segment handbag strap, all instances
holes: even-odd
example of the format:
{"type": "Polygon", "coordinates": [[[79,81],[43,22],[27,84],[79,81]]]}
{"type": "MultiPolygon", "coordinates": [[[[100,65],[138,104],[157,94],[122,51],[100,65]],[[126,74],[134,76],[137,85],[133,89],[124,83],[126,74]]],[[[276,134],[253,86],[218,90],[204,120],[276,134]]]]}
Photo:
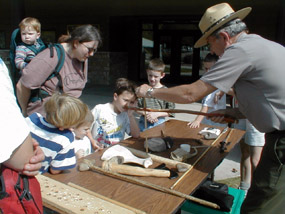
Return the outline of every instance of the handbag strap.
{"type": "Polygon", "coordinates": [[[4,180],[2,173],[2,168],[0,163],[0,200],[4,198],[9,196],[10,195],[6,192],[6,188],[4,180]]]}
{"type": "Polygon", "coordinates": [[[28,176],[21,174],[19,174],[17,182],[15,186],[14,187],[16,193],[23,208],[26,214],[27,213],[28,213],[24,205],[23,200],[24,199],[29,200],[27,201],[32,200],[34,202],[35,206],[39,212],[40,214],[41,212],[31,193],[29,189],[29,180],[28,176]],[[23,188],[21,188],[21,181],[22,179],[23,188]]]}

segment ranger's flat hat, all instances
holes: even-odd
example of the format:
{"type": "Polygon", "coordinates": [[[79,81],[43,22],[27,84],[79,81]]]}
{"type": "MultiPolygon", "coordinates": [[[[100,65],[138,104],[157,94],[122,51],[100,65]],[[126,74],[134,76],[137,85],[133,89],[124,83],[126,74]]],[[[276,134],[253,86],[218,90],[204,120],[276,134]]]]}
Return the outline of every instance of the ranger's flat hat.
{"type": "Polygon", "coordinates": [[[208,8],[202,17],[199,23],[199,27],[203,35],[202,36],[195,44],[194,47],[197,48],[201,47],[207,44],[207,38],[216,30],[221,27],[225,24],[234,19],[238,18],[242,20],[243,19],[250,13],[251,9],[251,7],[247,7],[236,12],[233,10],[231,6],[227,3],[221,3],[208,8]]]}

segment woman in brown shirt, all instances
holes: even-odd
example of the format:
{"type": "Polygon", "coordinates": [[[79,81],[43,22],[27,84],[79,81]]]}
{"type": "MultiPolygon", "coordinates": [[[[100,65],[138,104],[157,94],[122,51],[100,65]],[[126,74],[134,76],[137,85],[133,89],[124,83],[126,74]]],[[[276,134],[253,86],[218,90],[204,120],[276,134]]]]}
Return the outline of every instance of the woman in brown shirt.
{"type": "Polygon", "coordinates": [[[62,35],[59,39],[59,44],[63,47],[65,54],[65,61],[59,73],[60,78],[55,76],[49,79],[48,78],[53,72],[58,62],[57,52],[54,47],[54,56],[51,58],[49,48],[48,48],[37,55],[27,66],[23,71],[22,75],[16,87],[18,101],[22,109],[23,116],[27,116],[35,112],[45,115],[44,108],[43,109],[44,104],[54,92],[59,90],[59,81],[61,78],[60,90],[65,93],[75,97],[80,97],[87,81],[88,58],[94,55],[101,41],[101,37],[99,31],[91,25],[82,25],[73,30],[70,35],[62,35]],[[44,94],[43,99],[30,99],[31,93],[33,89],[40,89],[44,94]]]}

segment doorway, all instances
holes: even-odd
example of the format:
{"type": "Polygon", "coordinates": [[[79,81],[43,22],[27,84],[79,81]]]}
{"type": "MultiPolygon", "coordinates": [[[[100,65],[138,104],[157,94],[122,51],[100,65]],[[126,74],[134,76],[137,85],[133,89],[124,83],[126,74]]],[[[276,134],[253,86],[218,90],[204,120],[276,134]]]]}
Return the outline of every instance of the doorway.
{"type": "Polygon", "coordinates": [[[190,24],[165,23],[163,24],[144,24],[142,27],[142,57],[141,64],[140,68],[141,78],[146,79],[145,70],[147,66],[148,62],[151,58],[159,58],[163,60],[166,65],[165,71],[166,75],[162,82],[169,83],[178,84],[189,83],[193,82],[200,78],[202,72],[201,68],[200,49],[194,49],[194,44],[198,39],[201,34],[197,29],[196,25],[190,24]]]}
{"type": "Polygon", "coordinates": [[[160,50],[155,50],[154,53],[158,52],[157,56],[163,60],[166,65],[166,76],[165,81],[169,82],[180,83],[187,82],[191,82],[199,78],[199,65],[196,63],[194,63],[194,58],[195,60],[194,54],[199,54],[199,52],[194,51],[194,44],[196,40],[194,32],[189,31],[160,31],[158,35],[158,46],[155,46],[160,50]]]}

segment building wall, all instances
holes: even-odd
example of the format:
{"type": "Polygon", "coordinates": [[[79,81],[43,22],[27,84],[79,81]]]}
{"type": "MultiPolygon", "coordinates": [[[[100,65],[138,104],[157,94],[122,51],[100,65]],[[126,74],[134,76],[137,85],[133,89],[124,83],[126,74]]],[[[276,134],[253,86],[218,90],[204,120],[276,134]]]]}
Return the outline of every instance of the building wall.
{"type": "Polygon", "coordinates": [[[117,78],[123,77],[127,77],[128,73],[128,57],[127,53],[113,52],[98,52],[91,58],[89,58],[88,73],[88,85],[113,85],[115,82],[117,78]]]}
{"type": "MultiPolygon", "coordinates": [[[[104,51],[109,49],[109,23],[110,17],[131,16],[155,16],[202,15],[207,7],[225,1],[211,0],[196,1],[186,0],[143,0],[145,1],[137,0],[103,0],[105,1],[97,0],[50,0],[46,1],[30,0],[2,0],[0,3],[0,31],[5,31],[7,48],[9,43],[8,41],[11,33],[23,16],[32,16],[36,17],[41,21],[43,30],[53,30],[56,34],[56,38],[62,34],[66,33],[66,25],[84,24],[87,23],[99,25],[103,34],[104,42],[102,49],[104,51]]],[[[253,8],[251,13],[246,20],[251,32],[257,33],[269,39],[274,40],[278,38],[277,34],[280,21],[280,14],[284,9],[284,4],[283,0],[271,0],[270,3],[266,0],[254,0],[250,1],[246,0],[230,0],[226,2],[229,2],[235,10],[249,6],[253,8]]]]}
{"type": "MultiPolygon", "coordinates": [[[[112,83],[119,73],[133,80],[139,80],[140,73],[140,51],[139,49],[141,40],[140,27],[140,20],[144,17],[174,17],[201,16],[208,7],[225,1],[221,0],[205,0],[201,1],[185,0],[114,0],[49,0],[45,1],[41,0],[2,0],[0,3],[0,36],[4,34],[5,49],[9,49],[10,35],[23,17],[31,16],[39,19],[42,25],[43,36],[48,35],[56,41],[59,36],[67,33],[67,28],[69,25],[92,24],[98,26],[102,34],[103,40],[103,44],[99,49],[95,56],[90,58],[90,82],[98,84],[107,83],[112,83]],[[97,77],[94,72],[95,68],[101,75],[97,77]],[[119,72],[115,71],[116,66],[120,67],[119,72]],[[119,63],[117,59],[121,59],[124,63],[119,63]],[[109,65],[106,60],[110,60],[109,65]],[[112,65],[114,61],[116,65],[112,65]]],[[[284,0],[271,0],[270,3],[266,0],[227,0],[236,11],[248,6],[254,8],[245,20],[251,33],[256,33],[266,38],[285,44],[285,5],[284,0]]]]}

